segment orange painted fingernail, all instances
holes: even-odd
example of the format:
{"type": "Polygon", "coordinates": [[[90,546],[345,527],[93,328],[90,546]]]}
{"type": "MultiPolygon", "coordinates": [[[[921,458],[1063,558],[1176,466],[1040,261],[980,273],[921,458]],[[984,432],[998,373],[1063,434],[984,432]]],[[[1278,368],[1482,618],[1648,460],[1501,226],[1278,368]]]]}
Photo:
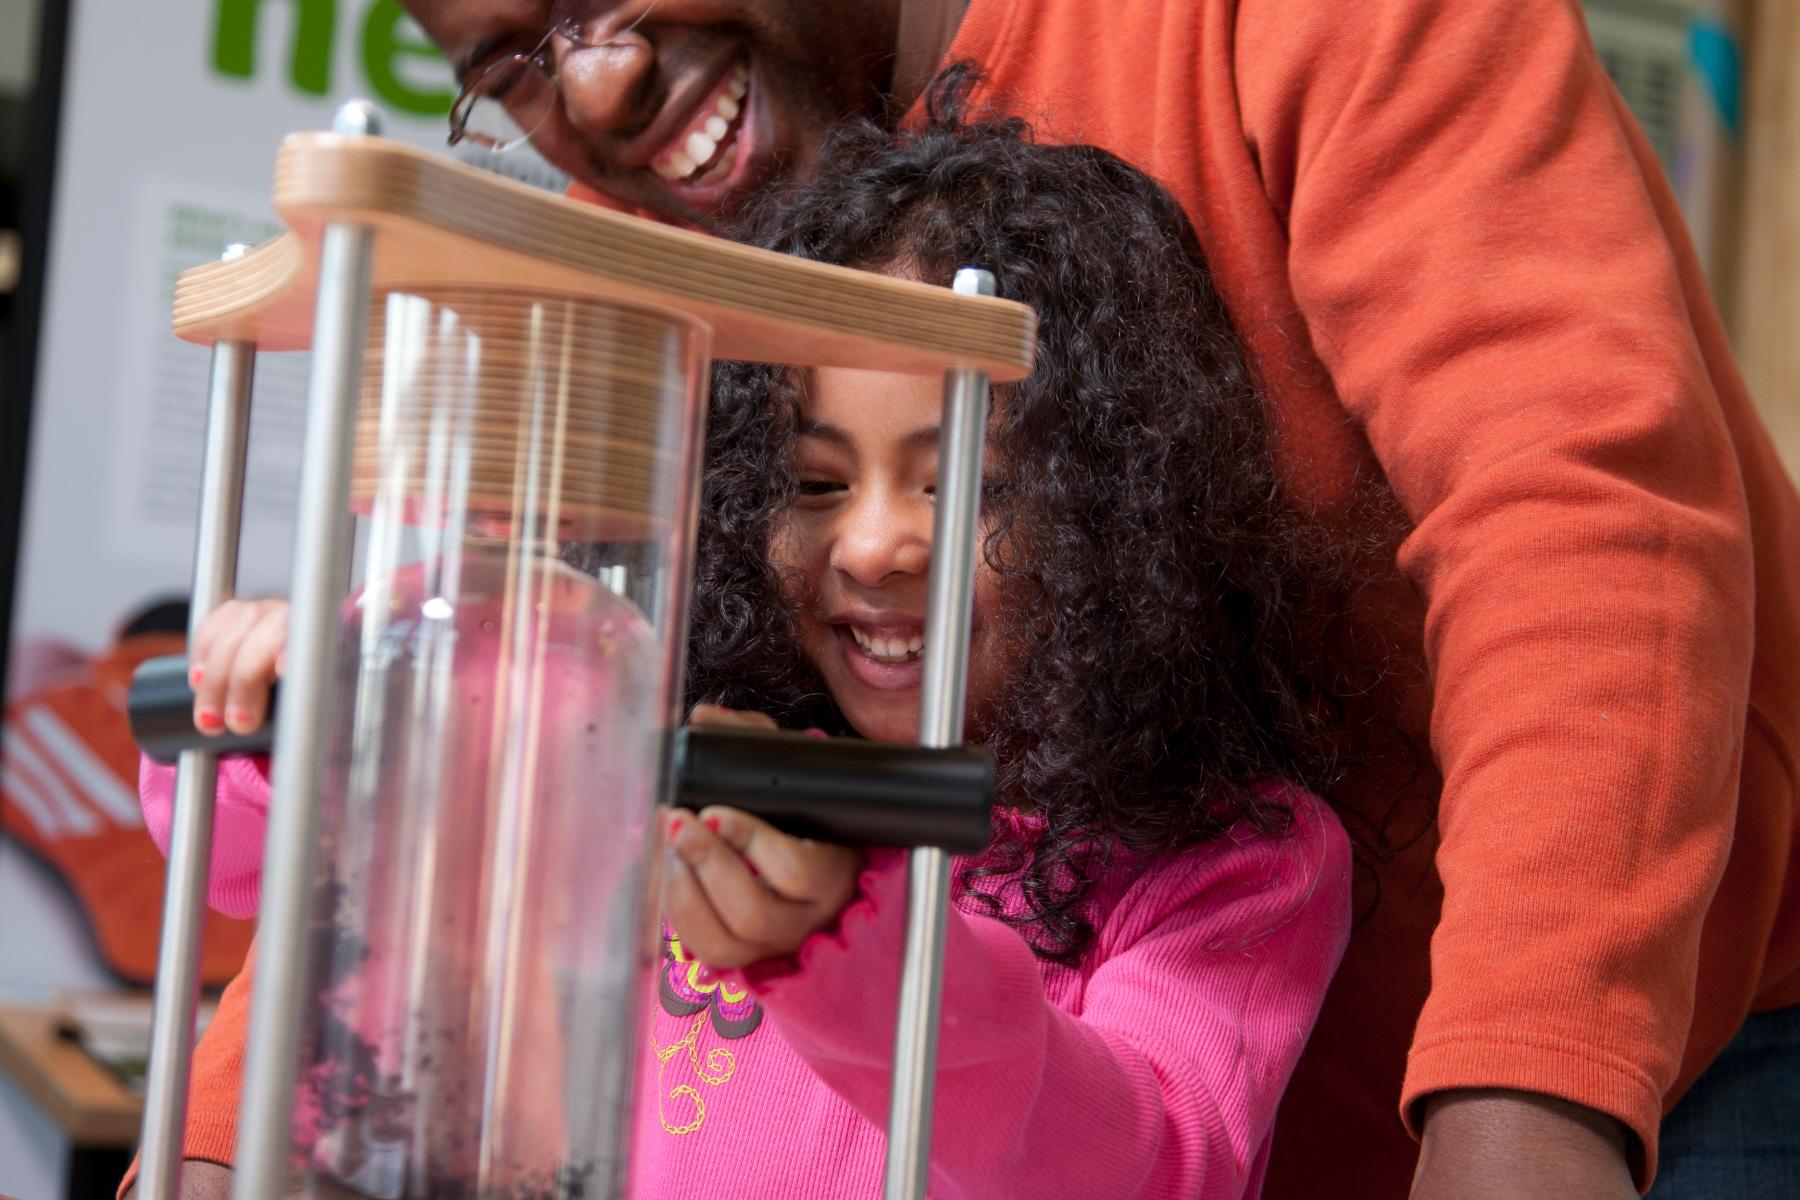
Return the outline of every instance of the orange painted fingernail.
{"type": "Polygon", "coordinates": [[[683,826],[684,822],[683,818],[679,817],[675,817],[670,822],[668,832],[669,839],[673,839],[678,836],[683,826]]]}
{"type": "Polygon", "coordinates": [[[703,822],[709,830],[716,835],[719,834],[721,827],[721,821],[719,817],[715,815],[706,817],[703,822]]]}
{"type": "Polygon", "coordinates": [[[253,714],[247,709],[241,707],[233,706],[227,709],[226,718],[227,724],[232,726],[249,725],[253,719],[253,714]]]}
{"type": "Polygon", "coordinates": [[[195,663],[190,666],[188,677],[191,686],[199,686],[204,678],[204,669],[202,664],[195,663]]]}
{"type": "Polygon", "coordinates": [[[196,710],[195,721],[197,727],[204,731],[216,731],[223,728],[222,718],[216,710],[204,707],[196,710]]]}

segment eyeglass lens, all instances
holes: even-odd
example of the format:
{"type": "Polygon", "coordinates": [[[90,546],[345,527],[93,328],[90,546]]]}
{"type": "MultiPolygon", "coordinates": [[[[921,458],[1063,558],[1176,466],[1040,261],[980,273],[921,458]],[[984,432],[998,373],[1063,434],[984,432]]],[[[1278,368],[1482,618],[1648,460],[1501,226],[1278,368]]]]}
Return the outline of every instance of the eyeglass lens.
{"type": "Polygon", "coordinates": [[[606,45],[634,29],[655,6],[655,2],[643,6],[623,27],[609,17],[621,7],[616,0],[558,0],[551,8],[552,28],[536,55],[513,54],[492,63],[466,90],[452,115],[452,126],[465,138],[494,151],[504,151],[527,141],[546,119],[556,94],[547,60],[542,66],[533,58],[550,53],[549,43],[558,36],[575,45],[592,48],[606,45]]]}
{"type": "Polygon", "coordinates": [[[452,120],[459,121],[463,137],[493,150],[507,150],[527,140],[539,127],[547,115],[554,97],[554,87],[543,69],[527,55],[514,54],[496,61],[483,72],[464,95],[452,120]]]}

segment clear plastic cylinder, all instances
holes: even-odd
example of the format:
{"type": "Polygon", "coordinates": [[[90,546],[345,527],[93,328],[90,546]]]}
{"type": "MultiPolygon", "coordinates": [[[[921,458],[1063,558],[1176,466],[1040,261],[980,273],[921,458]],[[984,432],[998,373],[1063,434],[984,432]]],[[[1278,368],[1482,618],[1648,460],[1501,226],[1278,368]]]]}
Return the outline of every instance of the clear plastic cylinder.
{"type": "Polygon", "coordinates": [[[342,618],[332,728],[319,800],[321,830],[293,1146],[300,1193],[320,1197],[593,1197],[620,1192],[642,997],[653,960],[654,806],[677,713],[706,334],[681,317],[583,300],[489,290],[422,288],[375,299],[352,479],[360,560],[342,618]]]}

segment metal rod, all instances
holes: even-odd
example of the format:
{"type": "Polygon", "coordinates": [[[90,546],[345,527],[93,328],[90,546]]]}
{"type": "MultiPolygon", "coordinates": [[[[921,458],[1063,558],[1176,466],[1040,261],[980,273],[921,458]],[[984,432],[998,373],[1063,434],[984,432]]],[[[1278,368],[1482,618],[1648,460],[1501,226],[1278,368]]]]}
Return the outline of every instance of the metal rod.
{"type": "MultiPolygon", "coordinates": [[[[960,368],[946,371],[935,516],[928,588],[918,739],[925,746],[944,747],[961,743],[964,720],[974,571],[980,550],[979,511],[988,403],[988,376],[979,370],[960,368]]],[[[884,1188],[885,1200],[921,1200],[928,1179],[946,919],[950,892],[950,860],[945,850],[921,847],[909,852],[908,918],[895,1039],[884,1188]]],[[[985,270],[966,268],[957,271],[952,289],[961,294],[994,296],[995,278],[985,270]]]]}
{"type": "MultiPolygon", "coordinates": [[[[353,529],[344,517],[369,302],[373,231],[367,226],[333,222],[323,231],[299,494],[283,704],[277,720],[249,1032],[232,1193],[234,1200],[264,1200],[286,1194],[300,1026],[305,1004],[306,936],[311,904],[317,797],[331,707],[336,629],[353,529]]],[[[334,118],[334,132],[377,134],[380,118],[371,105],[351,101],[334,118]]]]}
{"type": "MultiPolygon", "coordinates": [[[[184,751],[177,766],[142,1127],[139,1194],[151,1200],[174,1200],[178,1195],[199,979],[199,965],[213,826],[217,759],[209,750],[184,751]]],[[[188,624],[190,645],[208,616],[235,592],[255,356],[254,342],[221,339],[213,348],[200,482],[199,506],[188,624]]],[[[221,257],[228,261],[242,256],[250,247],[233,243],[221,257]]]]}

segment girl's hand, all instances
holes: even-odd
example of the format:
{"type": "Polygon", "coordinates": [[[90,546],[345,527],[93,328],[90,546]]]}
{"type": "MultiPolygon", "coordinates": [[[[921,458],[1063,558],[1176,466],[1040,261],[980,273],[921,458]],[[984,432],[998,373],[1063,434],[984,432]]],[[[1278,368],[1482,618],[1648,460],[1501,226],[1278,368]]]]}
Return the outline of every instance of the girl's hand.
{"type": "Polygon", "coordinates": [[[243,735],[255,731],[265,720],[271,687],[283,670],[289,606],[286,600],[228,600],[205,619],[190,648],[190,681],[196,693],[194,717],[196,727],[202,734],[215,735],[227,730],[243,735]]]}
{"type": "MultiPolygon", "coordinates": [[[[787,836],[760,819],[730,808],[712,807],[697,813],[677,809],[666,816],[665,836],[672,853],[664,884],[664,912],[669,925],[680,937],[685,950],[710,967],[729,969],[793,953],[812,933],[831,925],[855,894],[864,855],[850,848],[787,836]]],[[[775,729],[774,723],[763,715],[699,705],[690,719],[693,724],[775,729]]]]}

